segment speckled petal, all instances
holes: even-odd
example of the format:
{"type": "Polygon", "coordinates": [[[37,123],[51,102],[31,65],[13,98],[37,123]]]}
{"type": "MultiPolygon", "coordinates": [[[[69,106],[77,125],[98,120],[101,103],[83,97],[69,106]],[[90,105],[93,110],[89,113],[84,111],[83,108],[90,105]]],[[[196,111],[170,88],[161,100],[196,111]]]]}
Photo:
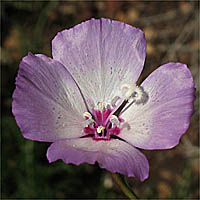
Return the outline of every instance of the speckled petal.
{"type": "Polygon", "coordinates": [[[29,52],[28,56],[24,57],[20,65],[17,78],[16,79],[16,88],[13,95],[12,111],[21,130],[25,138],[42,141],[55,141],[58,139],[78,137],[82,135],[83,121],[82,113],[86,111],[85,105],[78,89],[70,74],[62,64],[50,58],[43,55],[34,55],[29,52]]]}
{"type": "Polygon", "coordinates": [[[142,181],[148,178],[149,168],[148,162],[145,156],[139,151],[135,148],[125,142],[116,139],[109,141],[96,141],[90,138],[81,138],[79,139],[58,141],[54,143],[48,148],[47,155],[49,162],[53,162],[61,158],[65,163],[72,163],[78,165],[84,162],[91,164],[95,164],[96,160],[101,168],[105,168],[113,173],[117,172],[131,177],[135,177],[141,181],[142,181]]]}
{"type": "Polygon", "coordinates": [[[96,105],[100,101],[110,102],[115,96],[120,94],[120,85],[124,82],[136,82],[143,68],[146,50],[146,44],[144,34],[141,30],[121,22],[108,19],[92,19],[78,25],[73,28],[59,32],[52,42],[52,50],[53,58],[61,62],[71,73],[80,86],[87,98],[92,98],[96,105]]]}
{"type": "Polygon", "coordinates": [[[148,94],[149,98],[146,104],[132,105],[132,107],[127,110],[122,117],[129,123],[129,127],[124,128],[120,136],[122,138],[128,141],[137,147],[145,149],[164,149],[171,148],[175,146],[179,143],[180,137],[185,133],[189,126],[190,120],[193,110],[194,88],[194,84],[192,76],[190,71],[185,64],[178,63],[169,63],[160,67],[151,74],[141,85],[148,94]]]}

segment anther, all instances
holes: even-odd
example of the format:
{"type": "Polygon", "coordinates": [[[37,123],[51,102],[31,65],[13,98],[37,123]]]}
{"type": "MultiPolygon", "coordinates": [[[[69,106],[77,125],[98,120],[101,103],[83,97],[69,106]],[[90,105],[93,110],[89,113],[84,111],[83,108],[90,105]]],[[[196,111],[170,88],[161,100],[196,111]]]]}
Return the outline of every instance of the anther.
{"type": "Polygon", "coordinates": [[[120,122],[117,116],[116,115],[112,115],[110,118],[110,122],[117,125],[118,127],[120,124],[120,122]]]}
{"type": "Polygon", "coordinates": [[[98,108],[102,113],[105,109],[105,103],[103,102],[98,102],[98,108]]]}
{"type": "Polygon", "coordinates": [[[88,127],[86,126],[90,125],[95,121],[92,119],[92,115],[88,112],[84,112],[83,114],[83,118],[84,117],[89,119],[86,119],[85,123],[85,127],[88,127]]]}
{"type": "Polygon", "coordinates": [[[84,112],[83,115],[83,117],[87,117],[88,119],[92,119],[92,115],[88,112],[84,112]]]}
{"type": "Polygon", "coordinates": [[[103,130],[106,128],[102,126],[99,126],[97,129],[97,133],[99,133],[99,135],[102,131],[103,130]]]}

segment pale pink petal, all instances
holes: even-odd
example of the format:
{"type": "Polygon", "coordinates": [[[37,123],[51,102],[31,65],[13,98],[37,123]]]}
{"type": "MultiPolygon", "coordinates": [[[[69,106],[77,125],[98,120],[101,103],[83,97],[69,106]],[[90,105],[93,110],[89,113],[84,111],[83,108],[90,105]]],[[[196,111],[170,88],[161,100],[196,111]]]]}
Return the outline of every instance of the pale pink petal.
{"type": "Polygon", "coordinates": [[[92,19],[78,25],[73,28],[59,32],[52,42],[52,50],[53,58],[59,61],[68,69],[80,86],[87,99],[92,98],[96,105],[100,101],[104,101],[108,103],[117,95],[120,93],[120,87],[123,82],[136,82],[143,68],[145,57],[146,44],[144,34],[141,30],[121,22],[108,19],[92,19]]]}
{"type": "Polygon", "coordinates": [[[160,67],[151,74],[142,84],[142,86],[147,93],[149,97],[148,101],[144,104],[132,105],[122,116],[129,125],[125,127],[120,135],[120,137],[128,141],[135,146],[140,148],[147,149],[164,149],[171,148],[175,146],[179,143],[180,137],[185,133],[189,126],[190,122],[190,118],[192,114],[193,110],[194,90],[195,92],[193,79],[191,73],[185,64],[177,63],[169,63],[160,67]]]}
{"type": "Polygon", "coordinates": [[[117,172],[131,177],[135,177],[142,181],[148,178],[149,168],[148,162],[146,158],[142,153],[132,146],[124,142],[117,139],[114,139],[110,141],[96,141],[90,138],[79,138],[81,139],[66,140],[58,141],[52,144],[49,148],[47,152],[47,157],[49,162],[53,162],[61,158],[65,163],[72,163],[78,165],[82,163],[86,162],[90,164],[94,164],[97,160],[101,168],[105,168],[113,173],[117,172]]]}
{"type": "Polygon", "coordinates": [[[13,95],[13,99],[12,110],[18,124],[24,136],[29,139],[43,141],[54,141],[58,139],[78,137],[82,135],[83,123],[83,119],[82,115],[86,110],[83,100],[75,83],[69,73],[63,65],[52,59],[42,55],[34,55],[29,52],[29,55],[23,58],[19,68],[18,75],[16,79],[16,88],[13,95]]]}

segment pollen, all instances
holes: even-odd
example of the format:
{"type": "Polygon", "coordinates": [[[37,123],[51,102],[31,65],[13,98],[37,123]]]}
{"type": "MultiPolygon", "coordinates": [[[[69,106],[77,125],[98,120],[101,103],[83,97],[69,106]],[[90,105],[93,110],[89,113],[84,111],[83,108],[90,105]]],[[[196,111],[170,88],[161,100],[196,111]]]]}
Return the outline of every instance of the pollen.
{"type": "Polygon", "coordinates": [[[101,133],[103,129],[104,131],[105,127],[101,126],[99,126],[97,129],[97,133],[101,133]]]}
{"type": "Polygon", "coordinates": [[[103,102],[98,102],[98,108],[102,113],[105,109],[105,103],[103,102]]]}
{"type": "Polygon", "coordinates": [[[83,118],[84,117],[91,119],[92,117],[92,115],[88,112],[84,112],[83,114],[83,118]]]}
{"type": "Polygon", "coordinates": [[[117,125],[118,127],[120,123],[120,122],[117,116],[116,115],[112,115],[110,118],[110,122],[117,125]]]}
{"type": "Polygon", "coordinates": [[[91,124],[95,121],[92,119],[92,116],[89,112],[85,112],[84,111],[83,116],[86,120],[85,123],[85,127],[89,127],[87,126],[91,124]]]}

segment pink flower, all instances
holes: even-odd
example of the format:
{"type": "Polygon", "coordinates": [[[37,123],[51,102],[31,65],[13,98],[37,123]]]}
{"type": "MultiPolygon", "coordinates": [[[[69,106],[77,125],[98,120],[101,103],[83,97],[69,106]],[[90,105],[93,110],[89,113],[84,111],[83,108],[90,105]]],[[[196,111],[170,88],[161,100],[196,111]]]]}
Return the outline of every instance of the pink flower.
{"type": "Polygon", "coordinates": [[[101,167],[113,172],[118,172],[128,176],[135,177],[142,181],[148,177],[149,167],[147,159],[137,148],[152,150],[153,149],[168,149],[177,145],[181,137],[189,127],[190,118],[193,112],[194,84],[191,73],[185,64],[177,63],[170,63],[163,65],[157,69],[139,86],[135,84],[142,71],[145,59],[146,44],[144,34],[141,30],[120,22],[107,19],[92,19],[78,25],[71,29],[59,32],[52,42],[52,49],[53,59],[43,55],[34,55],[30,53],[21,61],[16,82],[16,88],[13,95],[13,113],[24,137],[32,140],[52,142],[47,152],[47,157],[50,163],[62,158],[65,163],[79,164],[85,162],[93,164],[97,161],[101,167]]]}

